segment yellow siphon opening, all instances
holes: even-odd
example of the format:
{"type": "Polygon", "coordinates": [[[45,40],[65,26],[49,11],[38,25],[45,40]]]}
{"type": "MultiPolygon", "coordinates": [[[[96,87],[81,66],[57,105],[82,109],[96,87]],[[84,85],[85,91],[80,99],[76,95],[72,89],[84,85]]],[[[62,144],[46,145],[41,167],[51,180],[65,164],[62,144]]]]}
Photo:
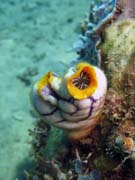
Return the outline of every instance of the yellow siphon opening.
{"type": "Polygon", "coordinates": [[[95,91],[97,87],[98,83],[95,70],[93,66],[92,66],[87,63],[80,63],[76,66],[76,70],[77,70],[72,76],[68,78],[66,82],[68,91],[70,94],[70,95],[74,97],[74,98],[79,100],[84,99],[92,95],[95,91]]]}
{"type": "Polygon", "coordinates": [[[41,91],[43,87],[49,84],[49,80],[52,74],[53,73],[49,72],[48,73],[44,75],[38,83],[37,86],[37,90],[40,95],[41,93],[41,91]]]}

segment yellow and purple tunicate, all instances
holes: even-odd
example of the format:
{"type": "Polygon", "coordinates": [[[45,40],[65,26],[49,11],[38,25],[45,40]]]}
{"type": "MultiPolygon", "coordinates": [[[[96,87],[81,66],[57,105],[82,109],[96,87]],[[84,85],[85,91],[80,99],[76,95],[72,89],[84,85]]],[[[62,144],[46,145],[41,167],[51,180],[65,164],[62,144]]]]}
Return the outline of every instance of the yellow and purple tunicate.
{"type": "Polygon", "coordinates": [[[62,77],[58,77],[55,73],[49,72],[38,82],[34,85],[32,96],[34,106],[37,111],[42,119],[47,123],[53,125],[66,131],[67,131],[70,138],[76,140],[84,137],[89,134],[92,129],[96,126],[100,119],[100,116],[104,103],[107,87],[107,83],[106,78],[102,70],[97,67],[90,65],[87,63],[78,63],[75,67],[71,67],[66,74],[62,77]]]}

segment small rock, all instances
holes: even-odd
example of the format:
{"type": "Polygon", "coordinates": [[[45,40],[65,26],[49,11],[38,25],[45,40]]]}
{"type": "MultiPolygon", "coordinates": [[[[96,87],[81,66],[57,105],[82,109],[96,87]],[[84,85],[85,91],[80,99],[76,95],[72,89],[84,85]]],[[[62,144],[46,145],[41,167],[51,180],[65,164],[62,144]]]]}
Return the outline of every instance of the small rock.
{"type": "Polygon", "coordinates": [[[101,175],[100,171],[96,170],[93,170],[91,171],[89,177],[90,175],[90,180],[101,180],[102,179],[102,175],[101,175]]]}
{"type": "Polygon", "coordinates": [[[45,174],[43,178],[45,179],[43,180],[54,180],[53,177],[52,177],[49,175],[45,174]]]}
{"type": "Polygon", "coordinates": [[[14,113],[12,117],[13,117],[14,120],[21,122],[23,122],[24,118],[26,114],[22,111],[18,111],[14,113]]]}
{"type": "Polygon", "coordinates": [[[75,172],[79,174],[80,173],[82,172],[82,162],[78,159],[76,159],[75,164],[75,172]]]}
{"type": "Polygon", "coordinates": [[[85,176],[81,175],[80,175],[77,180],[91,180],[89,176],[85,175],[87,176],[83,175],[85,176]]]}

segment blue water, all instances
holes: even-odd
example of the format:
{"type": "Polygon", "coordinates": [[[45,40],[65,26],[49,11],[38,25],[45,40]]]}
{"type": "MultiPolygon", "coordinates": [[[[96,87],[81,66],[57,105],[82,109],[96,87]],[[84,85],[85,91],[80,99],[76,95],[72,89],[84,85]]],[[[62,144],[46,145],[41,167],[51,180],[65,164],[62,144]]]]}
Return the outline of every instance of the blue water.
{"type": "Polygon", "coordinates": [[[0,83],[0,90],[1,94],[0,103],[0,180],[25,180],[24,170],[28,170],[33,164],[31,163],[32,159],[32,152],[30,144],[31,138],[28,133],[28,129],[33,128],[33,124],[36,120],[36,118],[31,112],[31,106],[29,96],[31,89],[33,83],[47,71],[50,70],[61,73],[70,62],[74,59],[75,55],[73,52],[69,53],[72,48],[72,44],[77,40],[80,32],[79,27],[80,22],[84,19],[85,15],[89,10],[89,0],[52,0],[54,1],[46,0],[8,0],[4,1],[0,0],[0,83]]]}

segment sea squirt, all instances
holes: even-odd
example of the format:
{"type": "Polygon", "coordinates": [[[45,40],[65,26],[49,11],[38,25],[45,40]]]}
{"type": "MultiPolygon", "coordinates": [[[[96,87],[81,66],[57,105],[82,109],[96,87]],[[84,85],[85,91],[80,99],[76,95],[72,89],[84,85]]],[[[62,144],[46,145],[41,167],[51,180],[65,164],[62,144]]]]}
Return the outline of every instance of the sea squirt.
{"type": "Polygon", "coordinates": [[[58,77],[54,72],[49,72],[39,81],[35,84],[33,90],[32,95],[32,99],[34,106],[41,118],[46,123],[53,125],[66,131],[70,139],[74,140],[78,140],[88,135],[95,126],[99,123],[100,119],[100,115],[102,111],[102,107],[103,107],[106,94],[107,86],[107,81],[105,75],[102,70],[96,67],[84,62],[78,64],[74,67],[71,67],[63,77],[58,77]]]}

